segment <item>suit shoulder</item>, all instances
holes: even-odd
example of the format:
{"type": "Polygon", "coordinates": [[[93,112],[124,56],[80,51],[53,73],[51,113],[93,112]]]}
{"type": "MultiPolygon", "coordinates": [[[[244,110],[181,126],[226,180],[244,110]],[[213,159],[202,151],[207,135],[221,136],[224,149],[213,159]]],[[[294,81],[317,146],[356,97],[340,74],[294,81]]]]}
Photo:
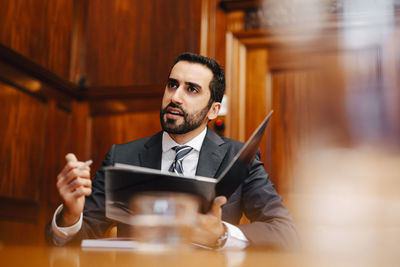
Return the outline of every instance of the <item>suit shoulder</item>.
{"type": "Polygon", "coordinates": [[[239,149],[243,147],[244,143],[237,140],[221,136],[221,138],[227,145],[232,146],[236,148],[240,148],[239,149]]]}
{"type": "Polygon", "coordinates": [[[162,133],[160,132],[156,134],[155,135],[139,139],[120,144],[118,144],[114,145],[115,149],[118,151],[130,150],[135,149],[135,150],[140,149],[152,143],[156,143],[160,141],[161,141],[161,139],[162,133]]]}
{"type": "Polygon", "coordinates": [[[135,147],[142,147],[149,141],[151,137],[147,137],[143,138],[131,141],[125,143],[117,144],[116,143],[115,148],[119,150],[122,149],[131,149],[135,147]]]}
{"type": "Polygon", "coordinates": [[[219,146],[226,146],[234,148],[241,148],[244,144],[245,143],[236,140],[219,135],[215,132],[210,129],[209,128],[206,137],[209,140],[213,143],[219,146]]]}

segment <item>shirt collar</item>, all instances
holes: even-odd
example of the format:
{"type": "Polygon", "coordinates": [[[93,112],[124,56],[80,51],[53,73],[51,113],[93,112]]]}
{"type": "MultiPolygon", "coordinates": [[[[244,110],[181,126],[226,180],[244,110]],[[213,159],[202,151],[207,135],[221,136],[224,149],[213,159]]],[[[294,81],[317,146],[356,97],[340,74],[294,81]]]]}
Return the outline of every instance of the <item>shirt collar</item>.
{"type": "MultiPolygon", "coordinates": [[[[205,127],[205,129],[198,135],[192,139],[188,142],[182,145],[186,145],[189,146],[198,151],[200,151],[203,142],[207,132],[207,127],[205,127]]],[[[164,131],[163,133],[162,140],[162,148],[163,152],[165,152],[172,148],[176,146],[180,146],[180,144],[176,143],[169,135],[168,133],[164,131]]]]}

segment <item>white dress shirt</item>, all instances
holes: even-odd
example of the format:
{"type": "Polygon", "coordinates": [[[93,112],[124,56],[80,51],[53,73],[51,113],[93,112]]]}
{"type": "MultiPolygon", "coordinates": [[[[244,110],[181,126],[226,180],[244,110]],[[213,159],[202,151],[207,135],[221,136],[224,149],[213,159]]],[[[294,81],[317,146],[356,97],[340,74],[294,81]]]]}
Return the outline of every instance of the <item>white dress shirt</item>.
{"type": "MultiPolygon", "coordinates": [[[[175,158],[176,153],[173,147],[180,145],[186,145],[192,147],[192,151],[187,154],[182,162],[183,172],[184,176],[195,176],[201,147],[207,132],[207,126],[199,135],[184,144],[178,144],[170,137],[168,133],[163,132],[162,141],[162,153],[161,170],[168,172],[168,170],[175,158]]],[[[56,217],[62,210],[62,204],[57,209],[53,217],[52,224],[52,229],[55,234],[53,239],[56,245],[62,245],[69,241],[80,229],[82,225],[82,213],[79,220],[76,224],[69,227],[59,227],[56,223],[56,217]]],[[[226,249],[230,248],[241,249],[245,248],[248,244],[248,240],[239,228],[226,222],[222,222],[225,224],[228,234],[227,240],[221,249],[226,249]]]]}

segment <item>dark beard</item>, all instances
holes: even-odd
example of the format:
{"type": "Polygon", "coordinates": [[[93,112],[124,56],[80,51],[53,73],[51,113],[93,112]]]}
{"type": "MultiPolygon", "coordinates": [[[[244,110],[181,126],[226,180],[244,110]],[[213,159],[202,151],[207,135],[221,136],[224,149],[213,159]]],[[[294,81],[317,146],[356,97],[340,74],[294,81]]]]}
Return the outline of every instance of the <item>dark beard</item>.
{"type": "Polygon", "coordinates": [[[199,127],[204,121],[206,117],[209,110],[210,106],[208,105],[199,111],[194,114],[188,114],[182,107],[171,102],[171,103],[167,105],[164,109],[160,108],[160,120],[162,129],[168,133],[173,134],[184,134],[189,132],[199,127]],[[164,116],[167,112],[168,107],[178,108],[182,111],[183,115],[184,122],[180,125],[176,125],[176,120],[167,118],[164,122],[164,116]]]}

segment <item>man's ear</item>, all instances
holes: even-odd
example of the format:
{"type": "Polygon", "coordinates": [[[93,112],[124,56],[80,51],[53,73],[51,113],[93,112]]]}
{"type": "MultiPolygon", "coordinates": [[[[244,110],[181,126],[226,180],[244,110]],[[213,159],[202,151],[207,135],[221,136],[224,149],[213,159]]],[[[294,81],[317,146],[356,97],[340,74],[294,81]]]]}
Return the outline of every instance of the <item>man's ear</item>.
{"type": "Polygon", "coordinates": [[[207,116],[209,120],[213,120],[213,119],[217,118],[219,112],[221,107],[221,103],[219,102],[213,102],[213,103],[209,111],[207,116]]]}

